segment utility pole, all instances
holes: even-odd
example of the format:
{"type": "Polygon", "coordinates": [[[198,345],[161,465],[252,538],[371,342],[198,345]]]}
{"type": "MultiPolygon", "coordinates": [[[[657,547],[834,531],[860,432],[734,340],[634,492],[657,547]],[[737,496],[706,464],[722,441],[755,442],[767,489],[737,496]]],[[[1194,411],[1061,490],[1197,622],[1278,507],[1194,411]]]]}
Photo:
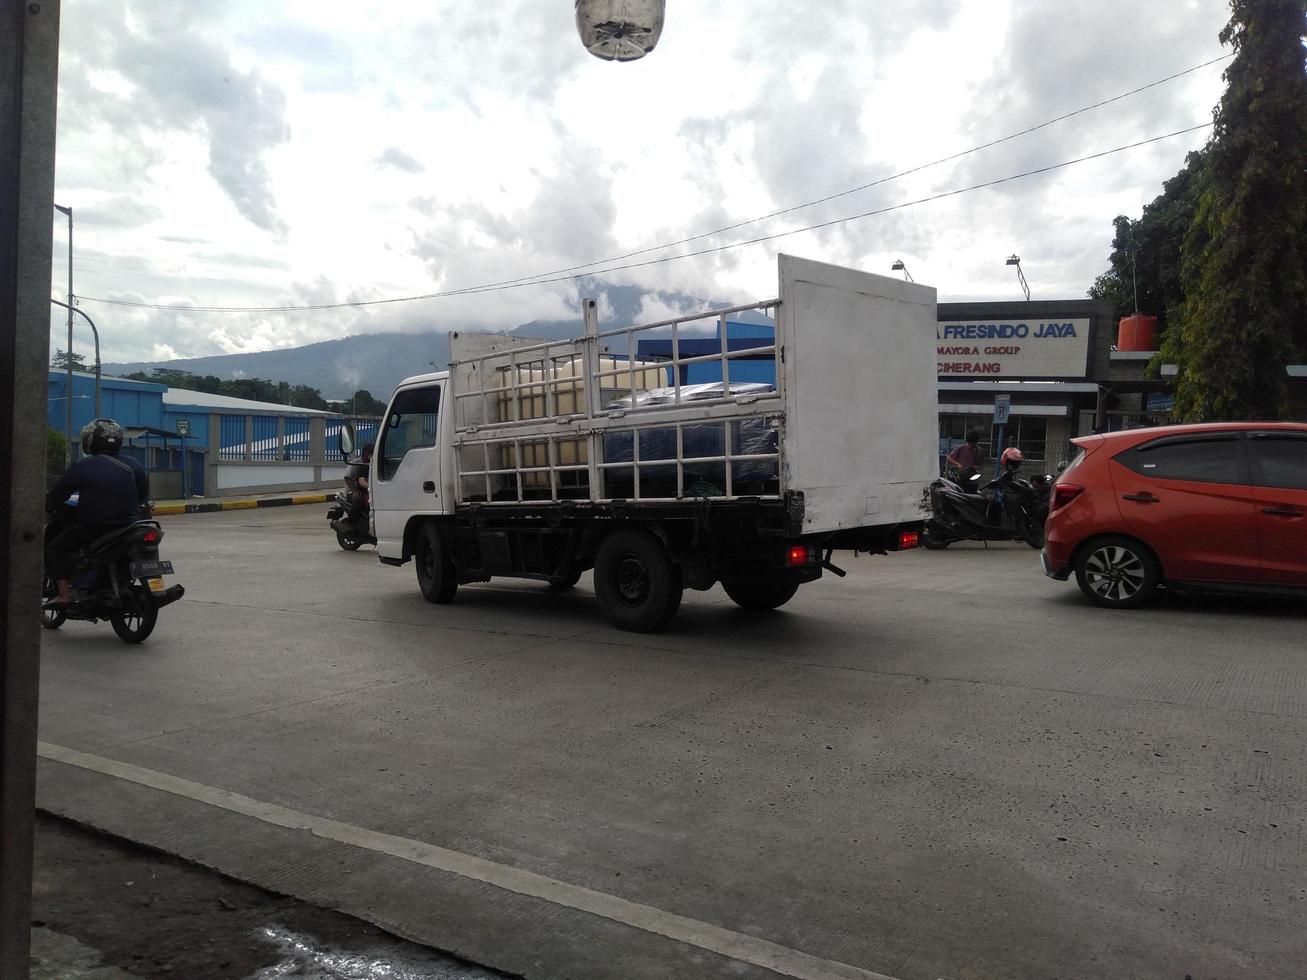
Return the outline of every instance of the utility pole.
{"type": "Polygon", "coordinates": [[[73,217],[72,208],[54,204],[53,208],[67,216],[68,235],[67,248],[68,246],[67,331],[66,363],[65,458],[65,467],[71,464],[73,417],[73,318],[74,306],[73,283],[73,217]]]}
{"type": "Polygon", "coordinates": [[[22,980],[29,975],[39,659],[39,619],[49,353],[50,267],[53,233],[50,209],[53,202],[60,0],[0,0],[0,522],[0,732],[0,978],[22,980]]]}

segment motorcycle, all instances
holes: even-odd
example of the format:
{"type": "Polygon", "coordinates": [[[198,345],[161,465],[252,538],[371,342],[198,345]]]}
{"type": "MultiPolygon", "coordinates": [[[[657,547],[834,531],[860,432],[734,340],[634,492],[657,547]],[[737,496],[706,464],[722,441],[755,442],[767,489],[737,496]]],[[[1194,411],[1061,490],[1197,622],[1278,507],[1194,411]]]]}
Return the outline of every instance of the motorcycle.
{"type": "Polygon", "coordinates": [[[981,474],[973,474],[965,487],[946,478],[937,479],[930,488],[932,516],[924,528],[921,543],[927,549],[940,550],[957,541],[964,540],[996,541],[1021,540],[1034,549],[1042,548],[1052,482],[1051,476],[1039,475],[1028,481],[1017,477],[1015,471],[1005,470],[999,477],[981,486],[981,474]]]}
{"type": "MultiPolygon", "coordinates": [[[[107,618],[118,637],[125,643],[137,644],[149,637],[155,627],[159,610],[183,597],[185,590],[181,584],[167,586],[162,576],[175,574],[172,562],[159,559],[159,545],[164,533],[158,522],[143,518],[107,532],[77,554],[77,571],[70,583],[73,592],[72,601],[66,605],[57,603],[58,585],[47,572],[43,577],[41,624],[47,630],[57,630],[68,620],[95,622],[107,618]]],[[[72,499],[48,518],[45,530],[45,546],[70,525],[76,502],[72,499]]]]}
{"type": "MultiPolygon", "coordinates": [[[[376,545],[377,541],[371,530],[370,493],[348,487],[337,492],[334,505],[326,512],[331,528],[336,534],[339,547],[347,551],[354,551],[364,544],[376,545]]],[[[341,449],[351,467],[368,465],[360,458],[349,458],[354,448],[354,433],[351,426],[346,425],[341,432],[341,449]]]]}

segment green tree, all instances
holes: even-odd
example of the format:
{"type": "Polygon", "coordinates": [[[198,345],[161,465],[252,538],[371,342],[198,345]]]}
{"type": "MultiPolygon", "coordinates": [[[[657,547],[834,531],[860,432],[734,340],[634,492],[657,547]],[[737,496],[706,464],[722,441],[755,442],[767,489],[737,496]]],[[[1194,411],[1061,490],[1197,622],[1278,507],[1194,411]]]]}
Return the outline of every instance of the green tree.
{"type": "Polygon", "coordinates": [[[387,407],[385,403],[378,400],[366,389],[358,389],[344,407],[351,414],[362,417],[380,417],[384,415],[387,407]]]}
{"type": "Polygon", "coordinates": [[[1109,270],[1098,277],[1089,291],[1090,298],[1111,300],[1119,317],[1139,311],[1159,317],[1159,330],[1164,334],[1170,324],[1178,322],[1183,295],[1180,272],[1182,243],[1197,211],[1197,176],[1204,158],[1202,152],[1191,152],[1180,172],[1164,183],[1162,194],[1145,206],[1138,220],[1119,215],[1114,222],[1115,232],[1109,270]]]}
{"type": "Polygon", "coordinates": [[[70,354],[61,349],[57,349],[51,360],[51,367],[58,370],[67,370],[69,362],[71,360],[73,370],[81,371],[86,369],[85,359],[83,355],[74,352],[70,354]]]}
{"type": "Polygon", "coordinates": [[[1307,347],[1307,117],[1307,85],[1303,41],[1307,20],[1307,0],[1231,0],[1232,18],[1219,37],[1236,55],[1224,74],[1228,86],[1214,115],[1215,126],[1198,179],[1198,208],[1183,245],[1181,279],[1184,292],[1179,331],[1172,331],[1165,349],[1179,366],[1175,412],[1182,421],[1279,418],[1287,411],[1287,379],[1284,366],[1307,347]]]}

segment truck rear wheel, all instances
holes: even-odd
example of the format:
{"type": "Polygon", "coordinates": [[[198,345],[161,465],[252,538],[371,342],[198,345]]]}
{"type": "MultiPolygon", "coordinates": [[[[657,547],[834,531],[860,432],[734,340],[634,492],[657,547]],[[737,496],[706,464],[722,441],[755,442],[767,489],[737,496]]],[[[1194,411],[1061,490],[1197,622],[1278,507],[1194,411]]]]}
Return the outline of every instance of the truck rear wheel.
{"type": "Polygon", "coordinates": [[[454,597],[458,586],[457,574],[445,542],[437,525],[427,521],[421,528],[414,552],[417,579],[422,595],[428,602],[440,604],[449,603],[454,597]]]}
{"type": "Polygon", "coordinates": [[[722,586],[729,597],[742,609],[757,611],[772,610],[784,605],[795,595],[799,586],[798,582],[781,580],[768,582],[751,582],[747,583],[722,581],[722,586]]]}
{"type": "Polygon", "coordinates": [[[596,557],[594,576],[595,591],[601,608],[613,624],[620,629],[636,632],[649,632],[663,625],[679,608],[683,590],[680,572],[659,540],[647,532],[636,530],[621,530],[604,539],[596,557]]]}

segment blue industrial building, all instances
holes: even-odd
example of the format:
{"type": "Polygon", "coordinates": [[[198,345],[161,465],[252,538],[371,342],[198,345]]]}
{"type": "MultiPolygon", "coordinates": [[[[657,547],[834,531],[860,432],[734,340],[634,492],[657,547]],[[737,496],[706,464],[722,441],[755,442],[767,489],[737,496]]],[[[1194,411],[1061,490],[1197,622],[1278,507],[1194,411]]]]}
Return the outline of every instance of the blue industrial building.
{"type": "MultiPolygon", "coordinates": [[[[322,465],[341,462],[337,435],[344,419],[333,413],[174,388],[156,383],[104,376],[100,384],[100,416],[116,419],[125,428],[125,452],[140,460],[151,473],[152,495],[161,499],[220,493],[240,485],[216,470],[222,463],[244,474],[249,488],[329,481],[335,473],[322,474],[322,465]]],[[[95,375],[78,371],[72,372],[72,437],[76,456],[78,432],[95,416],[95,375]]],[[[68,394],[67,372],[50,369],[48,385],[48,426],[62,433],[65,429],[68,394]]],[[[365,438],[376,426],[365,422],[357,426],[365,438]]]]}
{"type": "MultiPolygon", "coordinates": [[[[766,383],[776,385],[775,355],[770,352],[751,357],[746,351],[772,347],[775,342],[775,327],[770,325],[727,320],[726,328],[727,350],[735,355],[730,358],[729,372],[732,382],[766,383]]],[[[721,331],[708,336],[681,335],[676,339],[680,359],[721,354],[721,331]]],[[[722,381],[722,366],[719,358],[680,366],[679,384],[683,385],[718,382],[722,381]]],[[[643,361],[671,360],[674,353],[671,337],[637,340],[637,357],[643,361]]]]}

